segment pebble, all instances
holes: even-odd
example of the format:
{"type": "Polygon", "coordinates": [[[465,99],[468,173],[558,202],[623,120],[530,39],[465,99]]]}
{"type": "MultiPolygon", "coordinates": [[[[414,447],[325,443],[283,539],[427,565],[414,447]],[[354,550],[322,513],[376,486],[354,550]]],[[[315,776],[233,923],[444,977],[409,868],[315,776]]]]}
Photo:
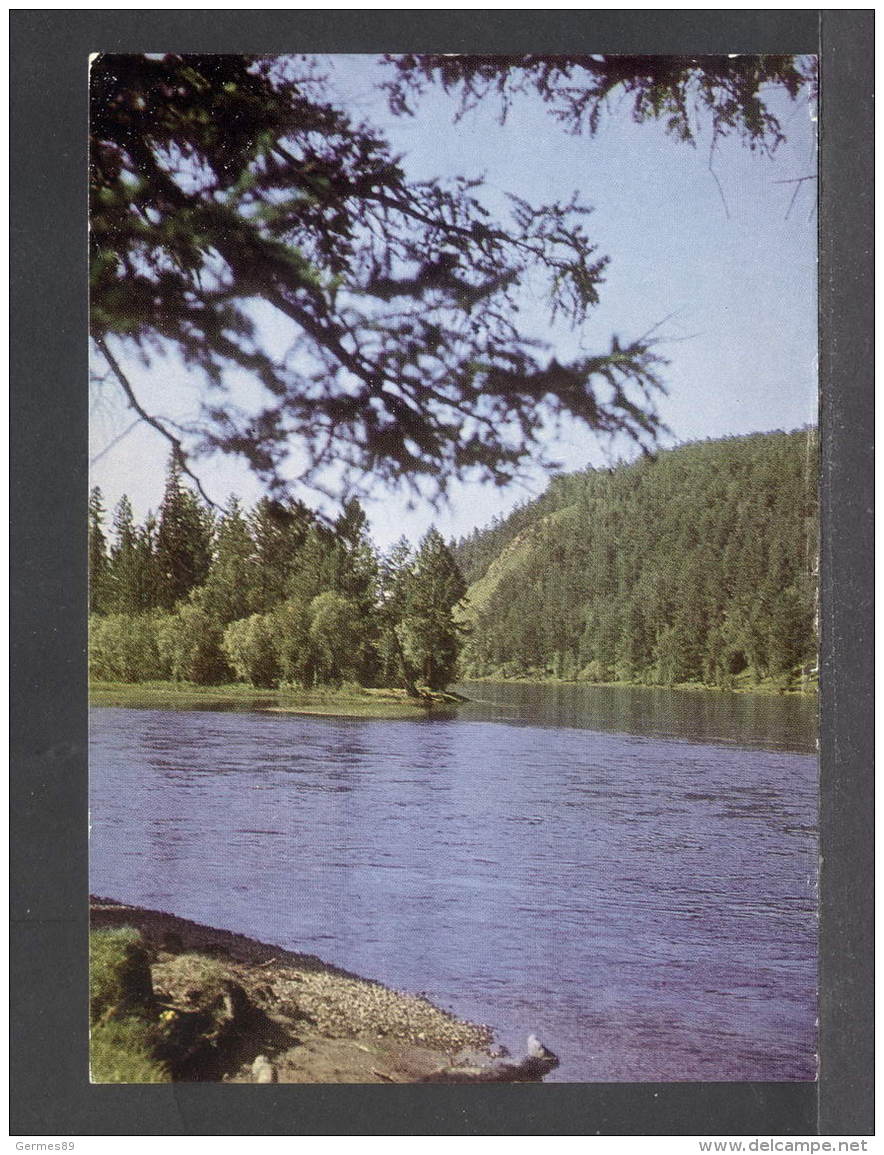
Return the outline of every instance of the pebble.
{"type": "Polygon", "coordinates": [[[259,1055],[254,1060],[252,1066],[252,1072],[255,1083],[275,1083],[278,1081],[275,1067],[265,1055],[259,1055]]]}

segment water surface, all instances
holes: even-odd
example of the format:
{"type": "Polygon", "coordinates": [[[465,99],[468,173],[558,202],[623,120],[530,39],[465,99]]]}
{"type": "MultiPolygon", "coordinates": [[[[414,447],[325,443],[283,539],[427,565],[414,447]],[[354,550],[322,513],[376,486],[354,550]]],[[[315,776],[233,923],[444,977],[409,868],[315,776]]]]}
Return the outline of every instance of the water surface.
{"type": "Polygon", "coordinates": [[[514,724],[583,728],[755,748],[812,753],[816,751],[818,704],[815,696],[677,690],[655,687],[601,686],[573,683],[465,682],[456,688],[469,699],[459,710],[460,719],[509,721],[514,724]]]}
{"type": "Polygon", "coordinates": [[[563,1059],[553,1078],[566,1081],[806,1079],[815,1076],[815,998],[816,760],[813,749],[813,706],[798,699],[677,693],[678,711],[667,710],[664,691],[480,684],[465,689],[482,700],[453,719],[372,720],[116,709],[93,710],[91,890],[304,951],[404,990],[424,991],[439,1004],[494,1027],[499,1039],[515,1050],[532,1030],[563,1059]]]}

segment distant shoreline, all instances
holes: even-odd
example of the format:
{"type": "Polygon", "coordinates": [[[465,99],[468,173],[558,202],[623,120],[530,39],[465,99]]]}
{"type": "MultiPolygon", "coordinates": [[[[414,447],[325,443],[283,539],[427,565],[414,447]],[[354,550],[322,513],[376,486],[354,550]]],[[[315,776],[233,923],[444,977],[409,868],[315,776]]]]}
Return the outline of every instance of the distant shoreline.
{"type": "Polygon", "coordinates": [[[566,679],[549,676],[514,676],[506,677],[499,675],[478,676],[472,675],[460,680],[465,683],[480,683],[549,686],[581,686],[618,689],[669,690],[692,693],[705,692],[717,695],[726,695],[730,694],[799,697],[812,699],[818,697],[818,687],[815,683],[806,687],[796,686],[781,688],[768,681],[759,683],[739,682],[730,688],[695,682],[675,683],[671,685],[656,684],[634,681],[593,681],[581,679],[566,679]]]}

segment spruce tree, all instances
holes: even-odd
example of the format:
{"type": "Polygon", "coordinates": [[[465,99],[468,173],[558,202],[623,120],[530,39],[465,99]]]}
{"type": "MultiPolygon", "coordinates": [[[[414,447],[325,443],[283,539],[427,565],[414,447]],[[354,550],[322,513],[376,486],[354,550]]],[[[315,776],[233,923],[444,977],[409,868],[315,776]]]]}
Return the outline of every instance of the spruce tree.
{"type": "Polygon", "coordinates": [[[461,645],[462,631],[454,619],[453,611],[466,595],[466,584],[451,552],[436,529],[432,527],[420,544],[407,594],[405,619],[409,656],[419,671],[422,682],[430,690],[442,690],[454,677],[461,645]]]}
{"type": "Polygon", "coordinates": [[[149,511],[143,525],[136,529],[136,540],[135,544],[137,575],[137,596],[139,604],[144,610],[155,609],[160,606],[160,583],[157,553],[157,521],[153,513],[149,511]]]}
{"type": "Polygon", "coordinates": [[[227,508],[218,525],[214,555],[201,596],[202,606],[216,621],[223,624],[246,617],[255,609],[257,573],[255,545],[238,499],[231,495],[227,508]]]}
{"type": "Polygon", "coordinates": [[[107,554],[107,545],[103,527],[105,511],[103,505],[103,498],[100,488],[96,486],[91,490],[88,509],[88,550],[89,584],[88,604],[90,614],[105,612],[109,561],[107,554]]]}
{"type": "Polygon", "coordinates": [[[379,648],[381,677],[384,684],[401,683],[410,695],[417,696],[416,681],[417,673],[407,655],[405,645],[405,621],[409,590],[414,570],[414,555],[408,539],[403,536],[379,562],[378,583],[378,611],[381,627],[379,648]]]}
{"type": "MultiPolygon", "coordinates": [[[[293,592],[301,594],[300,590],[292,591],[290,587],[307,536],[315,517],[300,502],[285,503],[262,497],[249,519],[249,528],[255,547],[255,565],[254,606],[258,612],[269,612],[293,592]]],[[[307,601],[319,591],[313,588],[307,596],[307,601]]]]}
{"type": "Polygon", "coordinates": [[[182,467],[179,458],[173,453],[170,459],[164,496],[160,509],[156,546],[159,585],[158,604],[169,610],[205,581],[211,560],[211,523],[207,513],[193,493],[182,484],[182,467]]]}
{"type": "Polygon", "coordinates": [[[358,646],[354,653],[354,669],[359,680],[366,684],[377,676],[380,665],[378,643],[382,627],[378,612],[379,561],[376,550],[370,538],[367,518],[359,502],[352,500],[345,503],[343,510],[335,525],[337,570],[333,588],[350,603],[355,606],[360,619],[358,646]]]}
{"type": "Polygon", "coordinates": [[[128,496],[124,494],[115,508],[113,518],[114,543],[111,548],[108,569],[107,608],[109,612],[133,614],[142,609],[140,590],[140,569],[137,540],[137,532],[134,521],[132,508],[128,496]]]}
{"type": "Polygon", "coordinates": [[[339,571],[337,576],[336,587],[341,594],[351,599],[366,610],[376,601],[378,574],[378,560],[368,532],[368,520],[360,503],[356,499],[345,502],[341,514],[335,522],[334,531],[339,547],[338,559],[339,571]]]}
{"type": "Polygon", "coordinates": [[[656,459],[556,479],[543,496],[468,542],[467,558],[486,557],[486,573],[472,571],[480,582],[465,665],[472,674],[569,674],[569,653],[578,648],[581,675],[589,680],[704,681],[723,686],[771,677],[786,683],[815,667],[816,498],[812,430],[787,434],[760,434],[687,445],[660,454],[656,459]]]}

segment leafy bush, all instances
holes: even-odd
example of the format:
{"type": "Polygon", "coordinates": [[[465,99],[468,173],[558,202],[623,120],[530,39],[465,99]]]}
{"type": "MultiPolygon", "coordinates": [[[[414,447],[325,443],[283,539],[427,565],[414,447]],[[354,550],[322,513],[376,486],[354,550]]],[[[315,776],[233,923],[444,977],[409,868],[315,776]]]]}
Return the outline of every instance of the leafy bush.
{"type": "Polygon", "coordinates": [[[174,613],[164,617],[158,625],[157,636],[159,654],[174,680],[210,685],[229,680],[231,672],[223,648],[223,631],[219,623],[196,603],[182,603],[174,613]]]}
{"type": "Polygon", "coordinates": [[[597,659],[593,659],[581,670],[579,675],[580,679],[594,683],[602,682],[606,680],[606,671],[601,662],[597,659]]]}
{"type": "Polygon", "coordinates": [[[357,607],[348,599],[332,591],[325,591],[314,598],[310,605],[311,618],[309,632],[316,672],[317,680],[323,683],[338,684],[345,678],[355,673],[359,660],[363,623],[357,607]]]}
{"type": "Polygon", "coordinates": [[[158,634],[167,615],[157,611],[138,614],[111,614],[106,616],[92,615],[89,625],[89,667],[91,676],[100,680],[126,682],[160,680],[169,677],[169,667],[158,646],[158,634]]]}
{"type": "Polygon", "coordinates": [[[227,626],[223,635],[223,649],[237,676],[257,687],[272,688],[278,684],[280,672],[275,624],[273,615],[254,614],[247,618],[234,621],[227,626]]]}
{"type": "Polygon", "coordinates": [[[294,685],[311,686],[313,679],[313,648],[310,635],[311,615],[307,606],[300,600],[290,599],[277,607],[272,614],[275,630],[275,645],[281,680],[294,685]]]}

